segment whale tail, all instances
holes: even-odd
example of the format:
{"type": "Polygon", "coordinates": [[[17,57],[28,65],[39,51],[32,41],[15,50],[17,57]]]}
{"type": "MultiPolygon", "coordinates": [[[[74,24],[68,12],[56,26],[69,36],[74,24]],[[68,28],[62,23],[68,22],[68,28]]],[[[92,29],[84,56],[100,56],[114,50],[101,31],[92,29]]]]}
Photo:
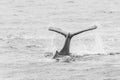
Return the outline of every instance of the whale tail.
{"type": "MultiPolygon", "coordinates": [[[[66,37],[67,37],[68,33],[64,31],[59,28],[54,27],[50,27],[49,30],[52,31],[59,33],[66,37]]],[[[79,31],[74,33],[70,33],[71,38],[72,37],[81,33],[92,30],[96,29],[98,27],[95,25],[91,27],[90,28],[79,31]]]]}
{"type": "Polygon", "coordinates": [[[87,31],[93,30],[97,28],[97,26],[91,26],[93,27],[83,30],[73,33],[65,33],[67,32],[60,30],[62,29],[51,27],[48,29],[51,31],[53,31],[61,34],[65,36],[66,40],[65,39],[65,43],[61,51],[60,49],[60,52],[56,51],[56,53],[53,58],[53,59],[57,59],[56,58],[61,56],[70,55],[69,51],[71,38],[76,35],[87,31]]]}

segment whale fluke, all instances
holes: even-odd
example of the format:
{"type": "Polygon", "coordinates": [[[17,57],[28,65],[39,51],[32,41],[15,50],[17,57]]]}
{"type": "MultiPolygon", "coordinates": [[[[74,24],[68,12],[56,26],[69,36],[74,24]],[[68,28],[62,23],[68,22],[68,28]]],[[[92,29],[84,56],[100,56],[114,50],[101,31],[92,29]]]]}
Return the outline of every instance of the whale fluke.
{"type": "Polygon", "coordinates": [[[65,55],[69,56],[70,54],[69,50],[70,46],[70,42],[72,37],[78,34],[88,31],[93,30],[97,28],[97,26],[93,25],[95,26],[89,27],[91,28],[86,29],[73,33],[67,33],[59,28],[50,27],[49,30],[52,31],[59,33],[65,36],[66,39],[63,47],[60,51],[61,52],[56,51],[56,53],[53,58],[55,59],[60,56],[67,56],[65,55]]]}

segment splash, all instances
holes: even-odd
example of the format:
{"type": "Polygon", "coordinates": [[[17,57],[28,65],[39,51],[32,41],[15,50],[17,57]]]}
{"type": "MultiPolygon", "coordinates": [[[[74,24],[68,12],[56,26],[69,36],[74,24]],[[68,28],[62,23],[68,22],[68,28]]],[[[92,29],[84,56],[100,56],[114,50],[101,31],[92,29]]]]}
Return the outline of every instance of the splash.
{"type": "Polygon", "coordinates": [[[71,52],[76,54],[77,55],[92,54],[99,54],[97,53],[101,54],[105,54],[106,52],[104,49],[104,43],[102,37],[102,29],[101,25],[97,25],[98,27],[95,31],[89,32],[85,34],[82,35],[84,36],[77,38],[74,42],[73,40],[74,43],[71,48],[72,48],[72,51],[71,52]]]}
{"type": "Polygon", "coordinates": [[[101,34],[98,32],[96,32],[95,35],[95,44],[96,42],[95,51],[97,53],[105,53],[103,41],[101,37],[101,34]]]}

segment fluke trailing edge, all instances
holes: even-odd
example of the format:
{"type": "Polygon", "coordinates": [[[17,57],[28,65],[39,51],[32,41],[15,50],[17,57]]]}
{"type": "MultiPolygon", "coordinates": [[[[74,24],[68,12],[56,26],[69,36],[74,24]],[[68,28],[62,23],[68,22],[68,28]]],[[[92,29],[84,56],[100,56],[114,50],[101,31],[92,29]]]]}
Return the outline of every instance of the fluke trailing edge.
{"type": "Polygon", "coordinates": [[[60,56],[63,56],[70,55],[69,48],[70,50],[70,42],[73,36],[74,36],[81,33],[88,31],[93,30],[97,28],[97,26],[93,26],[87,29],[83,30],[73,33],[68,33],[58,28],[50,27],[49,30],[52,31],[62,34],[64,37],[65,35],[66,40],[65,38],[65,41],[63,48],[59,51],[61,52],[56,51],[56,53],[53,58],[55,59],[56,58],[60,56]]]}

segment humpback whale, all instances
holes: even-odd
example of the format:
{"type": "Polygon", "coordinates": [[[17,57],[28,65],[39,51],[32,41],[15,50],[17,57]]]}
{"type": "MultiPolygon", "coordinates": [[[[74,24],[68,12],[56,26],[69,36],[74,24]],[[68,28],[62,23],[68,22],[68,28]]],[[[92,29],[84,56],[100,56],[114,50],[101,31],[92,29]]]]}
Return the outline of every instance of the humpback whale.
{"type": "Polygon", "coordinates": [[[69,50],[70,48],[70,43],[73,36],[74,38],[74,36],[82,33],[88,31],[96,29],[98,27],[95,25],[91,27],[87,29],[86,29],[73,33],[68,32],[68,33],[60,29],[61,28],[50,27],[49,30],[52,31],[56,32],[64,36],[65,38],[65,42],[63,48],[59,51],[61,52],[56,51],[55,56],[54,54],[53,59],[55,59],[61,56],[69,56],[70,54],[69,50]]]}

